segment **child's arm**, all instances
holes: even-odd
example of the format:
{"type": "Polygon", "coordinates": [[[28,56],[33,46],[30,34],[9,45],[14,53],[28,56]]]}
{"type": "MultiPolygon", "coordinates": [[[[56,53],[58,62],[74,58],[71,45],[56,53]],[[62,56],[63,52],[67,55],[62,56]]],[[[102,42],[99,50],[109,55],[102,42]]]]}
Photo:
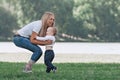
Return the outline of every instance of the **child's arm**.
{"type": "Polygon", "coordinates": [[[39,40],[44,40],[42,41],[49,40],[45,37],[41,37],[37,36],[36,39],[39,40]]]}
{"type": "Polygon", "coordinates": [[[45,40],[43,41],[48,40],[50,40],[55,41],[55,37],[53,36],[49,36],[41,37],[37,36],[36,39],[39,40],[45,40]]]}

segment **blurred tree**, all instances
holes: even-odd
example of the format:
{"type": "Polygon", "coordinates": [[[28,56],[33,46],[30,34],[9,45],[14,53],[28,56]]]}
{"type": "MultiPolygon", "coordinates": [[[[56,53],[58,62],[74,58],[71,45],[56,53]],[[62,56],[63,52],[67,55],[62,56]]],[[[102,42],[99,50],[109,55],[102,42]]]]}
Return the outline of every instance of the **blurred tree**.
{"type": "Polygon", "coordinates": [[[18,16],[17,18],[19,23],[21,27],[22,26],[32,21],[40,19],[42,15],[45,11],[51,11],[55,13],[56,17],[56,25],[58,28],[59,32],[58,36],[61,41],[61,39],[64,41],[70,41],[77,40],[75,41],[80,41],[82,40],[78,38],[83,38],[88,40],[86,41],[107,41],[105,42],[114,41],[120,41],[120,27],[119,29],[120,23],[119,25],[120,19],[120,0],[106,0],[108,1],[102,0],[61,0],[63,1],[57,0],[50,0],[52,1],[46,0],[17,0],[19,1],[13,0],[5,0],[7,1],[14,6],[15,11],[18,16]],[[63,34],[66,34],[66,36],[63,36],[63,34]]]}
{"type": "MultiPolygon", "coordinates": [[[[12,2],[10,3],[14,4],[18,5],[16,4],[20,3],[18,4],[22,6],[18,7],[19,8],[15,10],[19,11],[21,8],[21,17],[19,17],[19,20],[23,21],[21,22],[20,22],[22,26],[30,22],[35,20],[39,20],[43,14],[43,13],[47,11],[51,11],[55,13],[56,21],[56,26],[58,27],[59,33],[58,35],[60,35],[65,31],[67,33],[72,31],[65,30],[68,29],[65,27],[69,25],[66,25],[66,23],[70,25],[69,20],[72,20],[70,21],[74,22],[73,13],[74,1],[72,0],[61,0],[63,1],[57,0],[50,0],[52,1],[44,0],[34,0],[36,1],[32,0],[20,0],[16,2],[15,0],[10,1],[12,2]]],[[[19,14],[18,16],[20,16],[19,14]]],[[[77,28],[76,29],[77,31],[77,28]]]]}
{"type": "Polygon", "coordinates": [[[78,20],[82,20],[83,22],[83,27],[87,29],[84,30],[87,31],[88,38],[92,38],[94,39],[95,37],[96,41],[97,41],[97,40],[109,42],[110,41],[120,41],[120,26],[119,28],[120,24],[119,25],[120,17],[120,0],[106,0],[108,1],[102,0],[75,0],[76,2],[76,4],[74,10],[74,15],[75,15],[74,17],[78,20]]]}
{"type": "Polygon", "coordinates": [[[120,7],[119,4],[120,6],[120,1],[118,0],[110,0],[106,2],[103,0],[101,2],[101,6],[98,5],[92,9],[94,9],[94,16],[99,16],[94,18],[94,23],[97,27],[96,34],[101,39],[105,41],[120,41],[120,26],[118,21],[116,20],[119,18],[120,18],[118,7],[120,7]]]}
{"type": "Polygon", "coordinates": [[[17,28],[17,22],[15,21],[17,21],[15,17],[8,11],[2,7],[0,7],[0,41],[7,41],[12,39],[13,34],[13,30],[17,28]]]}

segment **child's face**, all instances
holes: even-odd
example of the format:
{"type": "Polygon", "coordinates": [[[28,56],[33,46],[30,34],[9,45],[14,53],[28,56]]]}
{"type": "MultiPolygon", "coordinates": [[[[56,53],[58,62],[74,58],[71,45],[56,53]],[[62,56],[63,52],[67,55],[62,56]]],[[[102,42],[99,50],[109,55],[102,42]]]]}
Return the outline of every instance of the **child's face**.
{"type": "Polygon", "coordinates": [[[47,35],[53,35],[53,28],[52,27],[48,27],[46,34],[47,35]]]}

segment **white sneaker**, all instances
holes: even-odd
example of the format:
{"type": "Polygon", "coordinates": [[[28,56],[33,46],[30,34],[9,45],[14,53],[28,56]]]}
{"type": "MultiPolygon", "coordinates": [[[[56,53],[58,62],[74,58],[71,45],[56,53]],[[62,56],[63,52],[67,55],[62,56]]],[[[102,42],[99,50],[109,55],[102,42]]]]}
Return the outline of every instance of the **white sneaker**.
{"type": "Polygon", "coordinates": [[[31,73],[32,71],[32,69],[30,68],[26,68],[26,66],[23,70],[24,73],[31,73]]]}

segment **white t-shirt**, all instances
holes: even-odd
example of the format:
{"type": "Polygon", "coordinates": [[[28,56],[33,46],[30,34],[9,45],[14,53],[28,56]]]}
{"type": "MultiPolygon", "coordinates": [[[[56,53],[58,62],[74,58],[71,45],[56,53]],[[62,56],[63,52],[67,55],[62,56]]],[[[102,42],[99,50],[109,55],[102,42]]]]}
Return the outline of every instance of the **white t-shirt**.
{"type": "Polygon", "coordinates": [[[36,21],[30,23],[26,25],[22,28],[19,30],[18,29],[18,34],[24,37],[25,37],[29,38],[31,35],[33,31],[37,33],[39,33],[40,30],[42,26],[42,21],[40,20],[36,21]]]}
{"type": "Polygon", "coordinates": [[[48,40],[52,40],[52,44],[48,45],[45,46],[52,46],[52,48],[55,42],[55,36],[46,35],[45,37],[41,37],[37,36],[36,39],[39,40],[44,40],[42,41],[48,40]]]}

